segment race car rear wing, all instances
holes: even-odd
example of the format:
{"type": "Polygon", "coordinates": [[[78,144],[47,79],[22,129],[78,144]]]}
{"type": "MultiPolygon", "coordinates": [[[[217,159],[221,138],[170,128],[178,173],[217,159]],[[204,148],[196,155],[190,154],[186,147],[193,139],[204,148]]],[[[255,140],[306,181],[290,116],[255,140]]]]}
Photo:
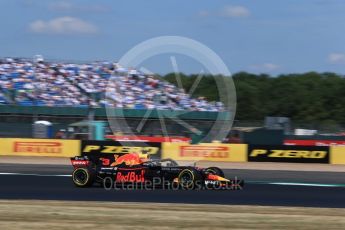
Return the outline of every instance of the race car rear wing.
{"type": "Polygon", "coordinates": [[[74,158],[69,158],[71,159],[71,163],[74,168],[87,167],[91,164],[90,160],[86,157],[72,157],[74,158]]]}

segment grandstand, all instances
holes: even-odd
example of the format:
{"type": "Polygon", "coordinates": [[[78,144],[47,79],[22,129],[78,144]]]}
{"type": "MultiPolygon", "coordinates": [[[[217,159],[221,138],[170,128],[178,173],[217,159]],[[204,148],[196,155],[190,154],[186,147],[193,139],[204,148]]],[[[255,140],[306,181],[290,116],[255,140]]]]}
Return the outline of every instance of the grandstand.
{"type": "Polygon", "coordinates": [[[124,114],[116,119],[125,120],[127,124],[119,125],[112,130],[106,128],[106,134],[113,134],[112,131],[128,134],[162,136],[166,134],[173,136],[181,136],[192,137],[196,135],[188,129],[173,120],[180,119],[194,127],[198,127],[202,134],[198,139],[207,134],[217,119],[225,120],[228,115],[221,102],[211,103],[202,98],[194,98],[172,84],[156,76],[144,74],[134,68],[124,68],[117,63],[105,62],[96,62],[84,63],[68,61],[46,61],[43,57],[31,59],[19,58],[6,58],[0,59],[0,136],[7,137],[33,137],[33,123],[38,120],[47,120],[53,123],[53,133],[57,133],[61,129],[67,129],[73,123],[86,120],[107,121],[106,108],[114,108],[117,114],[124,114]],[[166,133],[163,133],[157,111],[161,111],[167,119],[165,119],[166,133]],[[139,131],[135,131],[143,118],[147,119],[144,127],[139,131]],[[131,132],[127,132],[126,126],[130,126],[131,132]],[[153,113],[146,113],[149,109],[153,113]]]}
{"type": "Polygon", "coordinates": [[[23,106],[42,106],[55,107],[59,106],[86,107],[90,106],[95,107],[103,107],[107,106],[116,108],[135,109],[183,110],[194,111],[209,111],[218,112],[223,110],[223,106],[221,102],[213,103],[209,103],[203,98],[194,98],[175,86],[154,76],[146,75],[137,70],[124,68],[117,63],[103,62],[82,63],[50,62],[46,61],[42,58],[31,60],[19,58],[5,58],[0,60],[0,104],[9,104],[23,106]]]}

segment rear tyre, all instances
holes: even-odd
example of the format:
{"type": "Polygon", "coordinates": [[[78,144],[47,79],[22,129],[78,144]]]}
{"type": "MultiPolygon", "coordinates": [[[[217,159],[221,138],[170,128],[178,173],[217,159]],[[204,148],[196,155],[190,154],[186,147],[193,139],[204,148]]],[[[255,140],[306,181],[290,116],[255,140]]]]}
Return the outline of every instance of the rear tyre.
{"type": "Polygon", "coordinates": [[[91,187],[94,182],[95,177],[95,173],[89,169],[87,168],[77,168],[73,171],[72,175],[72,179],[74,183],[77,187],[91,187]]]}
{"type": "Polygon", "coordinates": [[[193,169],[185,169],[181,171],[178,176],[179,185],[180,185],[182,189],[191,190],[201,188],[202,184],[202,179],[201,175],[197,170],[193,169]]]}
{"type": "Polygon", "coordinates": [[[224,173],[220,168],[216,167],[208,167],[210,168],[206,168],[205,171],[208,173],[222,177],[224,177],[224,173]]]}

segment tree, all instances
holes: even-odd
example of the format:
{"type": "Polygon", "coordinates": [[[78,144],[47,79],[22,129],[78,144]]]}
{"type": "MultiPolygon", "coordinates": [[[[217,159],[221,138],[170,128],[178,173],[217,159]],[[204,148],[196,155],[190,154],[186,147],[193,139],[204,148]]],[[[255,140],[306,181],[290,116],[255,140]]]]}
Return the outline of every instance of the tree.
{"type": "MultiPolygon", "coordinates": [[[[243,72],[232,75],[236,87],[237,99],[237,112],[236,119],[241,120],[263,120],[265,116],[285,116],[297,121],[313,123],[345,123],[345,77],[332,73],[321,73],[311,72],[300,74],[287,74],[274,77],[264,74],[259,75],[243,72]]],[[[193,95],[193,97],[205,96],[209,101],[219,100],[218,92],[215,79],[218,76],[204,75],[193,95]]],[[[186,75],[181,73],[180,75],[183,87],[188,93],[197,78],[197,75],[186,75]]],[[[164,79],[176,85],[177,85],[175,74],[164,75],[164,79]]]]}

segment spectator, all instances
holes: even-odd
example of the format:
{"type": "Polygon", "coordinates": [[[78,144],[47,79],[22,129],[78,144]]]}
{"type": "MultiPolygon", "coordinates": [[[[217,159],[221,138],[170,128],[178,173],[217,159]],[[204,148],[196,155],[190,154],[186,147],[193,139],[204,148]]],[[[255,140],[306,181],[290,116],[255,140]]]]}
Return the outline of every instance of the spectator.
{"type": "Polygon", "coordinates": [[[41,61],[32,61],[17,59],[7,59],[0,62],[0,104],[4,104],[9,103],[3,93],[8,93],[11,89],[15,91],[14,101],[19,105],[56,106],[109,106],[118,108],[139,109],[159,109],[182,110],[205,111],[222,111],[223,105],[219,102],[214,104],[210,103],[203,97],[193,98],[172,84],[158,79],[152,76],[143,74],[134,69],[128,69],[124,68],[117,63],[111,64],[107,62],[97,62],[86,64],[60,63],[52,62],[44,62],[43,56],[41,61]]]}

